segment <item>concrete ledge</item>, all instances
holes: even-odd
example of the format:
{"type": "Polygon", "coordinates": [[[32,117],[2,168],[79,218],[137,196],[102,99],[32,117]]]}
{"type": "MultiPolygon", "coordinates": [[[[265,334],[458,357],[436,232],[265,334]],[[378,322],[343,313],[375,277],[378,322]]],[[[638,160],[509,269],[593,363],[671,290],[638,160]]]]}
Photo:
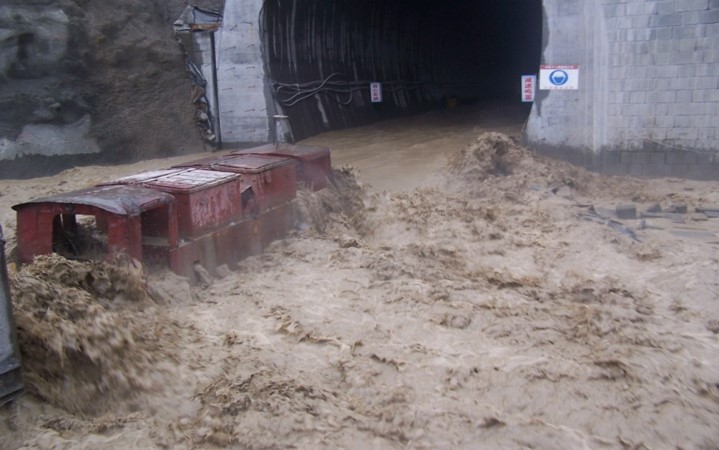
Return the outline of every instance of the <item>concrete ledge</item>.
{"type": "Polygon", "coordinates": [[[566,161],[593,171],[610,175],[622,175],[646,178],[672,177],[699,180],[719,180],[719,156],[709,153],[690,150],[673,150],[655,151],[615,149],[604,149],[598,153],[564,146],[554,146],[542,143],[524,142],[529,148],[544,156],[566,161]]]}

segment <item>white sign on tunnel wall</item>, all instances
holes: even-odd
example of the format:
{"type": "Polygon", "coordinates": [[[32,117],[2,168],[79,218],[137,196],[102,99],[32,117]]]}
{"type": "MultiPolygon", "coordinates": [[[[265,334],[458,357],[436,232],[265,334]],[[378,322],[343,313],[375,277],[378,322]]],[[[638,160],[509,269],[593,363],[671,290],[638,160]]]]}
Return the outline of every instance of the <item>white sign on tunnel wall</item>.
{"type": "Polygon", "coordinates": [[[533,102],[535,98],[536,87],[536,83],[537,79],[536,75],[523,75],[521,78],[521,94],[522,102],[533,102]]]}
{"type": "Polygon", "coordinates": [[[382,102],[382,90],[381,83],[377,82],[371,82],[370,84],[370,88],[371,102],[374,103],[378,103],[382,102]]]}
{"type": "Polygon", "coordinates": [[[579,69],[578,65],[540,65],[539,84],[540,90],[577,90],[579,86],[579,69]]]}

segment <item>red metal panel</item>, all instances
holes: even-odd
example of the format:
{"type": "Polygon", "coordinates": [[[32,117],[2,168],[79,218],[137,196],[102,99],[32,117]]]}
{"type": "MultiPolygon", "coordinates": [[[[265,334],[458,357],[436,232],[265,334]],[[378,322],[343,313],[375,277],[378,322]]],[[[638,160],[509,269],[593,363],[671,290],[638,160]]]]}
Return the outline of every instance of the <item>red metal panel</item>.
{"type": "Polygon", "coordinates": [[[98,231],[106,233],[108,241],[107,253],[124,252],[142,261],[143,255],[142,236],[143,230],[152,230],[152,235],[164,237],[165,245],[169,248],[177,244],[177,226],[172,203],[174,198],[167,194],[142,188],[123,186],[103,186],[52,196],[13,206],[17,210],[18,229],[17,233],[18,245],[18,258],[20,263],[30,262],[36,255],[47,254],[53,252],[53,241],[60,238],[64,232],[74,236],[77,214],[94,216],[98,231]],[[164,212],[165,216],[160,222],[157,215],[143,214],[156,209],[164,212]]]}
{"type": "Polygon", "coordinates": [[[234,224],[213,233],[214,251],[217,265],[221,265],[225,264],[232,269],[236,268],[236,265],[240,258],[239,253],[239,249],[240,245],[237,241],[238,234],[234,233],[234,229],[238,226],[234,224]]]}
{"type": "MultiPolygon", "coordinates": [[[[103,218],[102,222],[107,224],[108,253],[125,252],[138,260],[142,260],[140,216],[124,216],[110,213],[93,206],[63,203],[37,203],[23,205],[18,211],[17,215],[18,225],[17,237],[18,243],[18,258],[20,263],[31,262],[35,256],[52,253],[53,249],[53,241],[62,235],[64,227],[61,218],[76,214],[89,215],[103,218]]],[[[65,223],[73,224],[74,220],[65,223]]]]}
{"type": "Polygon", "coordinates": [[[127,216],[109,215],[108,220],[108,250],[109,254],[121,253],[124,252],[130,256],[140,261],[143,261],[142,248],[142,243],[141,224],[139,216],[127,216]]]}
{"type": "Polygon", "coordinates": [[[263,249],[260,234],[259,221],[256,217],[255,219],[246,220],[240,223],[233,229],[233,233],[236,235],[234,239],[239,245],[239,261],[247,257],[261,254],[263,249]]]}
{"type": "Polygon", "coordinates": [[[188,277],[194,283],[199,281],[194,265],[199,264],[209,272],[214,275],[218,266],[225,264],[234,269],[238,262],[246,257],[262,253],[262,238],[258,225],[258,219],[247,219],[236,223],[233,223],[205,235],[184,240],[178,247],[170,251],[169,257],[172,270],[180,275],[188,277]]]}
{"type": "Polygon", "coordinates": [[[249,219],[232,225],[213,233],[215,248],[216,260],[218,265],[227,264],[230,268],[235,269],[239,261],[250,256],[259,254],[262,250],[261,241],[256,225],[257,219],[249,219]]]}
{"type": "Polygon", "coordinates": [[[53,223],[54,215],[43,211],[41,204],[31,208],[24,208],[17,211],[17,230],[16,234],[17,244],[17,254],[18,260],[21,264],[31,262],[34,257],[39,255],[52,253],[53,223]]]}
{"type": "Polygon", "coordinates": [[[176,212],[180,236],[185,237],[198,236],[207,231],[224,225],[234,220],[239,220],[243,215],[243,210],[241,178],[236,174],[198,169],[170,169],[172,170],[150,172],[120,179],[111,183],[134,184],[139,184],[143,186],[172,194],[176,200],[176,212]]]}
{"type": "Polygon", "coordinates": [[[214,237],[217,232],[218,231],[193,239],[195,247],[195,261],[204,267],[210,274],[215,275],[217,266],[223,264],[218,262],[215,245],[215,241],[214,237]]]}
{"type": "Polygon", "coordinates": [[[287,203],[296,197],[297,182],[295,172],[295,165],[291,159],[282,157],[263,155],[235,155],[210,165],[212,170],[237,173],[241,175],[243,182],[252,186],[258,198],[259,208],[262,211],[287,203]]]}
{"type": "Polygon", "coordinates": [[[263,249],[275,240],[284,238],[290,230],[294,229],[296,221],[296,217],[295,202],[291,202],[264,213],[258,216],[260,237],[263,249]]]}
{"type": "Polygon", "coordinates": [[[238,176],[203,170],[196,170],[192,169],[176,174],[170,175],[149,183],[148,185],[173,194],[178,201],[177,212],[179,231],[182,236],[195,236],[207,230],[219,227],[233,220],[237,220],[242,217],[243,210],[241,198],[242,194],[241,180],[238,176]]]}
{"type": "Polygon", "coordinates": [[[141,216],[142,240],[142,251],[143,259],[146,264],[159,264],[172,267],[173,262],[171,258],[173,249],[177,247],[178,243],[178,237],[177,220],[173,203],[163,207],[144,212],[141,216]]]}
{"type": "Polygon", "coordinates": [[[257,197],[258,205],[260,211],[266,210],[295,199],[296,193],[297,181],[295,165],[292,159],[279,156],[246,154],[248,155],[231,155],[219,157],[209,157],[174,166],[178,168],[188,167],[240,174],[243,183],[251,185],[257,197]]]}
{"type": "Polygon", "coordinates": [[[317,146],[282,144],[276,146],[272,144],[262,146],[238,150],[230,154],[262,154],[292,158],[296,161],[297,180],[308,188],[316,191],[327,187],[327,178],[332,177],[331,156],[330,148],[317,146]]]}
{"type": "Polygon", "coordinates": [[[198,259],[195,252],[195,244],[191,239],[180,243],[177,248],[170,250],[170,261],[172,270],[179,275],[184,276],[195,282],[198,280],[194,270],[194,264],[198,259]]]}

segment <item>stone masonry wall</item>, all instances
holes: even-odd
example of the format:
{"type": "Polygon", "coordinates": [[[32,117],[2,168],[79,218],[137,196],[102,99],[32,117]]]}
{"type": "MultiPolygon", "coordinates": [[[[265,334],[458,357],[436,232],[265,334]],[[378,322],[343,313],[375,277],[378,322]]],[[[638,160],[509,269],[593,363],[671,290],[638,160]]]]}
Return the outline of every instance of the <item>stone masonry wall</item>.
{"type": "Polygon", "coordinates": [[[609,143],[624,149],[639,151],[633,154],[619,155],[626,161],[645,165],[633,168],[633,172],[642,175],[659,170],[660,174],[690,175],[694,172],[712,172],[711,166],[702,171],[699,167],[658,167],[663,163],[670,166],[695,164],[705,167],[713,162],[719,152],[719,0],[675,0],[649,1],[639,0],[624,2],[605,0],[603,6],[609,43],[609,54],[607,123],[609,143]]]}

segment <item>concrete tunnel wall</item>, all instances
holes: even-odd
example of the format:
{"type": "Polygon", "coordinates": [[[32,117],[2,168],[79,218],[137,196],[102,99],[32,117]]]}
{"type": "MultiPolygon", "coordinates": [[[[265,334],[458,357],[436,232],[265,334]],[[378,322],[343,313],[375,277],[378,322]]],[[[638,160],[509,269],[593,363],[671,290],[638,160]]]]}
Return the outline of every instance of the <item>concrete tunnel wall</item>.
{"type": "Polygon", "coordinates": [[[580,64],[579,90],[573,91],[540,91],[529,118],[525,138],[528,144],[543,151],[608,173],[644,176],[673,176],[706,179],[719,179],[719,0],[606,0],[596,1],[544,0],[545,24],[542,64],[580,64]]]}
{"type": "Polygon", "coordinates": [[[265,43],[265,58],[277,107],[288,115],[295,137],[302,138],[327,130],[358,125],[442,105],[446,97],[456,97],[462,102],[499,97],[517,97],[516,81],[522,73],[538,66],[541,18],[538,0],[526,1],[483,2],[483,8],[472,2],[443,3],[432,0],[365,1],[341,2],[322,0],[292,0],[283,2],[266,2],[262,21],[265,43]],[[371,81],[382,82],[383,99],[382,103],[370,103],[369,85],[371,81]],[[497,25],[509,15],[519,31],[497,25]],[[293,88],[293,83],[310,83],[299,91],[293,88]]]}
{"type": "Polygon", "coordinates": [[[240,49],[219,55],[218,75],[247,73],[248,64],[257,65],[263,57],[265,74],[262,93],[256,88],[261,80],[255,77],[243,85],[220,86],[220,112],[224,143],[242,142],[250,137],[272,139],[272,122],[265,120],[263,130],[255,112],[263,109],[270,115],[277,113],[288,115],[294,138],[300,139],[328,130],[360,125],[443,106],[446,98],[455,97],[464,103],[499,97],[517,99],[519,95],[519,76],[538,67],[541,44],[541,0],[519,0],[441,3],[433,0],[361,1],[301,0],[265,1],[258,18],[258,26],[253,35],[240,38],[239,33],[253,28],[247,20],[251,16],[235,14],[240,8],[254,13],[260,1],[227,1],[220,41],[223,49],[240,49]],[[382,82],[383,103],[370,103],[369,82],[382,82]],[[228,120],[245,128],[249,132],[227,137],[228,120]],[[246,117],[247,123],[241,125],[238,111],[251,111],[246,117]],[[249,46],[260,53],[245,57],[249,46]],[[512,27],[502,26],[510,16],[512,27]],[[223,99],[228,89],[231,95],[223,99]]]}
{"type": "Polygon", "coordinates": [[[220,55],[219,74],[237,72],[249,78],[242,84],[220,86],[221,103],[233,103],[221,109],[224,142],[259,141],[272,139],[271,114],[288,114],[296,139],[331,129],[347,127],[442,106],[444,96],[458,96],[468,101],[496,96],[518,102],[518,80],[521,73],[537,73],[539,64],[577,64],[581,67],[578,91],[539,91],[528,119],[524,137],[527,144],[542,151],[604,172],[649,176],[673,176],[719,179],[719,0],[576,0],[510,1],[442,2],[417,0],[413,2],[290,0],[266,2],[259,0],[227,0],[222,36],[243,34],[243,49],[231,51],[239,41],[226,45],[220,55]],[[337,71],[337,81],[403,81],[385,88],[385,103],[370,104],[368,87],[353,86],[350,105],[341,106],[337,100],[350,101],[349,94],[333,99],[329,92],[319,92],[289,107],[287,102],[297,99],[277,84],[319,82],[337,71]],[[223,89],[241,90],[242,94],[228,97],[223,89]],[[235,132],[236,139],[224,138],[227,132],[235,132]]]}

